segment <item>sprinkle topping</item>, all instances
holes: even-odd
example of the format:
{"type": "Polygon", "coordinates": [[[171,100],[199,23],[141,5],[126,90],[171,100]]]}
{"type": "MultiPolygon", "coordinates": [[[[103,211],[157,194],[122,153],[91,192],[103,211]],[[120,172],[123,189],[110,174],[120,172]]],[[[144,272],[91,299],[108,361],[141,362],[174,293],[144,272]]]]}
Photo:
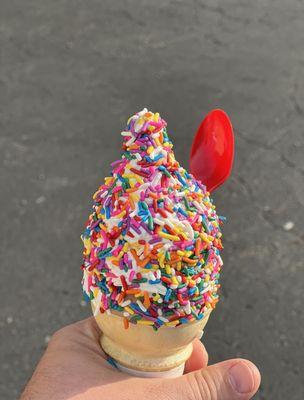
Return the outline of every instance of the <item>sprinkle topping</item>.
{"type": "Polygon", "coordinates": [[[160,116],[145,109],[128,119],[126,130],[122,131],[123,142],[121,159],[111,163],[112,173],[99,188],[93,197],[94,204],[82,237],[84,248],[83,276],[82,283],[85,298],[94,302],[96,313],[101,312],[113,313],[123,316],[123,325],[127,329],[130,323],[149,325],[156,330],[163,326],[174,327],[200,319],[218,303],[219,274],[222,262],[219,252],[222,248],[220,226],[223,217],[217,217],[214,205],[205,187],[176,162],[172,149],[173,145],[167,134],[166,123],[160,116]]]}

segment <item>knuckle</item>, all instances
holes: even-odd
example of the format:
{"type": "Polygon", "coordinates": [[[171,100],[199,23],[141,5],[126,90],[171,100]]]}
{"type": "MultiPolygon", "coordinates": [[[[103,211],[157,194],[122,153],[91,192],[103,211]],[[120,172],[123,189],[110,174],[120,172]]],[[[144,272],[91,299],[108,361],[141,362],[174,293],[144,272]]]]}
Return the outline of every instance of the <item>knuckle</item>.
{"type": "Polygon", "coordinates": [[[193,374],[192,385],[193,399],[210,400],[219,400],[218,393],[218,389],[214,379],[212,375],[206,370],[197,371],[193,374]]]}

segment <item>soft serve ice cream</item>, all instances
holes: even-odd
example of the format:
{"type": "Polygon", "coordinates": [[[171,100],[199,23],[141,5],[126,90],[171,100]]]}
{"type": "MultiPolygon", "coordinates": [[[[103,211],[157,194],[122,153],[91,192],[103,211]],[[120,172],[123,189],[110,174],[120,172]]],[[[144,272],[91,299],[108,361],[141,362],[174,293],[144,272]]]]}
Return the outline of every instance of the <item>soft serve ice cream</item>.
{"type": "Polygon", "coordinates": [[[121,158],[111,164],[112,172],[93,196],[94,202],[91,214],[82,237],[84,244],[83,280],[82,281],[84,296],[94,304],[94,313],[106,313],[120,316],[126,329],[132,324],[151,326],[155,331],[168,327],[177,327],[200,320],[213,309],[218,301],[219,273],[222,265],[222,261],[219,253],[222,248],[220,224],[222,218],[217,215],[213,204],[205,187],[183,168],[176,161],[166,129],[166,122],[156,113],[149,112],[145,109],[131,117],[128,121],[126,129],[122,132],[123,142],[121,158]]]}

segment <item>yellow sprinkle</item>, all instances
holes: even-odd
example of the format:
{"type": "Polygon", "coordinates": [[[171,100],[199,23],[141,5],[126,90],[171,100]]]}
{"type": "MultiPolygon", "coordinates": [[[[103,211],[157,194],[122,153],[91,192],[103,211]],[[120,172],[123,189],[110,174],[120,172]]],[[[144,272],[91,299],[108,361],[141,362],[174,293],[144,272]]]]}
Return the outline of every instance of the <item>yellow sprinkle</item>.
{"type": "Polygon", "coordinates": [[[172,280],[172,284],[174,285],[178,285],[179,283],[177,280],[176,276],[174,276],[170,279],[172,280]]]}
{"type": "Polygon", "coordinates": [[[129,307],[127,306],[124,308],[125,310],[126,311],[131,315],[134,315],[134,311],[129,307]]]}
{"type": "Polygon", "coordinates": [[[112,183],[113,181],[113,177],[106,177],[105,180],[105,184],[107,185],[112,183]]]}
{"type": "Polygon", "coordinates": [[[143,325],[147,325],[150,326],[154,324],[154,323],[153,321],[143,320],[137,320],[137,324],[143,325]]]}
{"type": "Polygon", "coordinates": [[[171,269],[170,265],[167,264],[165,267],[166,273],[169,275],[171,275],[171,269]]]}
{"type": "Polygon", "coordinates": [[[165,254],[163,253],[158,253],[159,263],[159,264],[161,268],[165,268],[164,262],[165,256],[165,254]]]}
{"type": "Polygon", "coordinates": [[[186,232],[181,231],[180,233],[185,240],[188,240],[188,238],[186,234],[184,233],[186,232]]]}
{"type": "Polygon", "coordinates": [[[212,244],[208,238],[208,234],[207,236],[204,232],[201,232],[199,235],[203,240],[205,242],[208,244],[212,244]]]}
{"type": "Polygon", "coordinates": [[[160,236],[166,239],[174,241],[180,241],[180,238],[177,236],[171,235],[166,233],[162,231],[159,231],[159,236],[160,236]]]}
{"type": "Polygon", "coordinates": [[[179,320],[174,320],[176,321],[166,322],[165,325],[168,326],[176,326],[179,322],[179,320]]]}
{"type": "Polygon", "coordinates": [[[182,266],[181,262],[178,262],[176,268],[179,272],[180,271],[182,267],[182,266]]]}
{"type": "Polygon", "coordinates": [[[160,114],[157,112],[156,112],[153,117],[154,121],[157,122],[159,118],[160,114]]]}
{"type": "Polygon", "coordinates": [[[150,269],[142,269],[141,268],[140,273],[146,274],[144,273],[148,273],[152,270],[150,269]]]}
{"type": "Polygon", "coordinates": [[[145,182],[143,180],[139,175],[135,174],[124,174],[123,176],[124,178],[133,179],[139,183],[142,184],[145,182]]]}
{"type": "Polygon", "coordinates": [[[185,251],[179,250],[178,249],[177,254],[181,256],[185,256],[185,251]]]}
{"type": "Polygon", "coordinates": [[[154,147],[153,146],[149,146],[147,149],[147,153],[150,154],[151,154],[154,149],[154,147]]]}
{"type": "Polygon", "coordinates": [[[90,254],[91,248],[91,243],[90,239],[84,239],[83,242],[84,242],[85,250],[85,254],[88,255],[90,254]]]}
{"type": "Polygon", "coordinates": [[[115,216],[116,218],[120,218],[124,216],[126,214],[126,210],[123,210],[121,213],[115,216]]]}
{"type": "Polygon", "coordinates": [[[160,299],[160,295],[158,294],[156,294],[153,298],[154,301],[158,301],[160,299]]]}
{"type": "Polygon", "coordinates": [[[210,275],[206,275],[204,278],[205,282],[209,282],[210,278],[210,275]]]}
{"type": "Polygon", "coordinates": [[[161,147],[162,146],[158,138],[155,138],[154,140],[157,146],[161,147]]]}

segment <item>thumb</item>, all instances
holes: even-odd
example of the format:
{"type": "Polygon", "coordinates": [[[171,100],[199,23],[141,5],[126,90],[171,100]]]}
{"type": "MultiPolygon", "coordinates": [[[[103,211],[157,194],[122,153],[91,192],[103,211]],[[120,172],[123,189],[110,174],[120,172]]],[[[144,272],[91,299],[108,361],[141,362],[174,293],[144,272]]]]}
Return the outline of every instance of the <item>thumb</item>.
{"type": "Polygon", "coordinates": [[[246,400],[251,398],[257,391],[260,383],[260,374],[256,366],[249,361],[241,359],[235,359],[222,362],[194,372],[184,375],[179,378],[166,380],[162,382],[161,389],[158,399],[176,399],[199,400],[246,400]]]}

